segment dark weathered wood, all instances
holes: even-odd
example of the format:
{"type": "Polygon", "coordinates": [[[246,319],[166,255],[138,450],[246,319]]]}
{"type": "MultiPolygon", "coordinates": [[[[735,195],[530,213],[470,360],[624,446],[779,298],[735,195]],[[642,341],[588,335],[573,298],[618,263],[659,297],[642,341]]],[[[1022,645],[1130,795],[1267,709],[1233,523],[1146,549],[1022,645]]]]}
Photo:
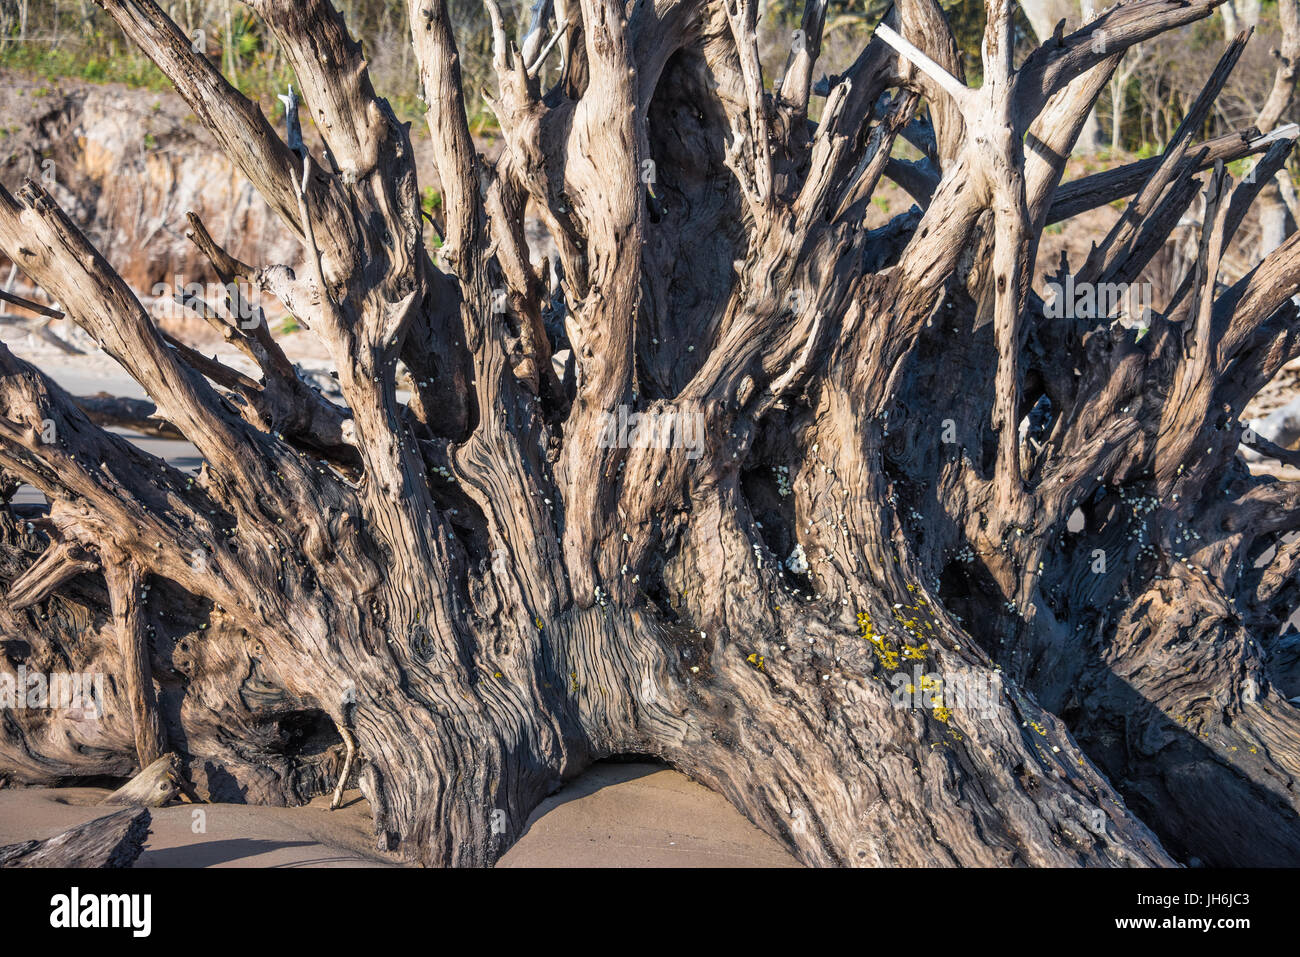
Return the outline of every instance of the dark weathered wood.
{"type": "Polygon", "coordinates": [[[285,143],[149,0],[102,0],[303,244],[299,262],[256,266],[233,259],[193,217],[189,233],[219,273],[276,298],[328,347],[342,402],[329,402],[300,380],[264,325],[231,324],[242,303],[185,302],[259,367],[256,381],[159,332],[117,275],[39,185],[0,195],[0,248],[131,374],[206,463],[190,477],[135,449],[30,365],[0,347],[0,468],[50,499],[49,517],[28,525],[0,512],[0,573],[19,600],[0,608],[0,631],[37,668],[64,661],[115,675],[92,748],[74,717],[21,710],[0,729],[0,770],[26,784],[131,770],[173,746],[124,790],[129,801],[171,800],[192,774],[195,793],[288,804],[344,785],[353,768],[371,804],[378,843],[430,865],[490,865],[518,835],[536,802],[593,760],[622,753],[655,754],[717,790],[807,863],[869,865],[1135,865],[1275,863],[1299,855],[1300,716],[1273,688],[1291,681],[1291,651],[1270,649],[1296,598],[1296,486],[1250,477],[1236,458],[1244,405],[1299,349],[1300,239],[1288,240],[1231,290],[1216,288],[1217,265],[1257,187],[1234,184],[1217,161],[1264,151],[1273,171],[1286,151],[1249,133],[1190,143],[1241,48],[1233,44],[1167,155],[1060,187],[1065,157],[1126,48],[1212,12],[1214,0],[1136,0],[1049,41],[1014,70],[1012,4],[989,0],[981,87],[969,87],[939,4],[901,0],[828,94],[815,128],[805,117],[825,5],[811,0],[779,91],[764,79],[751,0],[577,1],[555,30],[566,67],[553,90],[539,86],[537,36],[517,50],[490,1],[501,154],[488,164],[470,139],[447,5],[413,0],[407,7],[445,206],[442,250],[427,250],[411,135],[372,88],[361,49],[325,0],[254,0],[296,75],[324,149],[285,143]],[[1207,179],[1214,185],[1197,276],[1141,339],[1107,315],[1049,318],[1030,280],[1043,225],[1128,194],[1138,199],[1073,280],[1136,276],[1207,179]],[[873,232],[861,228],[868,203],[900,134],[924,147],[913,180],[926,205],[873,232]],[[556,246],[555,270],[532,266],[522,218],[533,209],[556,246]],[[660,444],[617,434],[631,416],[673,416],[660,444]],[[412,401],[397,401],[399,356],[412,376],[412,401]],[[67,574],[72,547],[103,566],[67,574]],[[571,355],[575,374],[556,375],[555,353],[571,355]]]}
{"type": "Polygon", "coordinates": [[[126,809],[73,828],[47,840],[25,842],[0,847],[0,867],[27,868],[131,868],[141,853],[150,829],[151,817],[148,811],[126,809]]]}
{"type": "MultiPolygon", "coordinates": [[[[1062,184],[1055,194],[1048,216],[1048,224],[1060,222],[1138,192],[1160,165],[1164,157],[1158,156],[1137,161],[1062,184]]],[[[1253,129],[1226,134],[1189,148],[1187,154],[1189,164],[1198,171],[1211,168],[1218,162],[1229,162],[1266,151],[1272,143],[1253,129]]]]}
{"type": "Polygon", "coordinates": [[[183,439],[180,432],[167,422],[157,418],[157,406],[148,400],[125,398],[101,392],[94,395],[76,397],[73,403],[93,422],[101,426],[124,428],[147,435],[170,439],[183,439]]]}
{"type": "Polygon", "coordinates": [[[0,301],[15,305],[48,318],[59,319],[65,318],[63,313],[49,307],[28,300],[0,288],[0,301]]]}

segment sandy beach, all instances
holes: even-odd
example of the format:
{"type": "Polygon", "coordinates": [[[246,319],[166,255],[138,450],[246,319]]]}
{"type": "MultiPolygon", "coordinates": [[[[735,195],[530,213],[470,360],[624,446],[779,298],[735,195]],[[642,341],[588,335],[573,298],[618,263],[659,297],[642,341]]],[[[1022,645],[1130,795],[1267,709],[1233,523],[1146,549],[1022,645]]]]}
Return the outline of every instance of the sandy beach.
{"type": "MultiPolygon", "coordinates": [[[[530,818],[524,834],[496,866],[505,867],[788,867],[799,866],[775,841],[745,820],[723,798],[674,771],[650,764],[599,764],[542,803],[530,818]]],[[[179,804],[152,811],[152,830],[136,868],[209,867],[404,867],[397,858],[374,850],[369,806],[359,791],[350,791],[345,806],[331,813],[326,795],[299,809],[225,804],[203,805],[179,804]]],[[[0,845],[50,837],[112,811],[98,804],[109,792],[103,788],[0,789],[0,845]]]]}

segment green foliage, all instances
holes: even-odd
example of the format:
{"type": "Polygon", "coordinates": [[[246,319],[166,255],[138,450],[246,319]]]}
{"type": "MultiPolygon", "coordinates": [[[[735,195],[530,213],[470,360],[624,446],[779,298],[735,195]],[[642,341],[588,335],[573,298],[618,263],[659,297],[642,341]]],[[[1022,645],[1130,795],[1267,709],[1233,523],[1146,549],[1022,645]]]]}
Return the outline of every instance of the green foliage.
{"type": "Polygon", "coordinates": [[[1225,165],[1229,173],[1235,181],[1240,181],[1254,166],[1257,160],[1253,158],[1246,158],[1230,161],[1225,165]]]}
{"type": "Polygon", "coordinates": [[[131,86],[157,90],[170,89],[170,84],[150,61],[141,55],[133,55],[125,51],[115,52],[110,48],[101,53],[89,47],[10,43],[0,47],[0,67],[26,72],[48,79],[74,78],[96,83],[120,82],[131,86]]]}

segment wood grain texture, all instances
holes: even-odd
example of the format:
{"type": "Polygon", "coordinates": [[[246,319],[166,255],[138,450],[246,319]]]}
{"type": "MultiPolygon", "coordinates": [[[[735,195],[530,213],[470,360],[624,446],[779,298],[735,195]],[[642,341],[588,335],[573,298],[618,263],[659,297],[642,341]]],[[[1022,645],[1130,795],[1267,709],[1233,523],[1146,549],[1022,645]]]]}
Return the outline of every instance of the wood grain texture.
{"type": "Polygon", "coordinates": [[[25,842],[0,847],[0,867],[28,868],[130,868],[139,856],[149,832],[151,819],[148,811],[143,809],[126,809],[78,826],[46,840],[25,842]]]}
{"type": "Polygon", "coordinates": [[[469,138],[454,33],[441,0],[411,0],[409,20],[445,202],[445,249],[426,249],[411,135],[371,86],[363,52],[329,2],[253,2],[293,66],[324,150],[293,149],[183,38],[152,0],[101,0],[304,243],[299,263],[234,262],[193,218],[190,235],[217,270],[274,294],[328,346],[343,397],[337,406],[301,384],[268,331],[225,330],[263,374],[257,383],[164,339],[104,259],[39,186],[0,196],[0,247],[142,384],[161,419],[200,449],[203,471],[187,477],[98,426],[112,412],[68,396],[39,371],[0,347],[0,464],[6,489],[27,481],[52,502],[39,524],[0,512],[3,666],[112,675],[98,721],[47,709],[13,710],[0,728],[0,770],[22,783],[132,774],[169,748],[200,797],[292,805],[355,772],[374,812],[377,844],[429,865],[492,865],[541,799],[598,758],[655,755],[719,792],[807,864],[1104,866],[1277,863],[1299,851],[1297,710],[1279,690],[1300,682],[1280,625],[1297,603],[1294,486],[1251,476],[1236,454],[1245,404],[1299,349],[1300,242],[1293,236],[1232,288],[1216,284],[1216,264],[1258,187],[1233,183],[1221,163],[1261,152],[1274,170],[1286,151],[1249,130],[1199,144],[1193,135],[1241,50],[1234,43],[1165,155],[1061,186],[1063,161],[1125,48],[1212,13],[1214,0],[1133,0],[1015,61],[1010,3],[990,0],[981,88],[968,87],[941,8],[932,0],[901,1],[807,119],[825,4],[810,0],[778,90],[762,76],[754,4],[740,0],[589,1],[551,6],[564,69],[535,68],[491,3],[502,154],[488,164],[469,138]],[[1052,319],[1030,276],[1044,225],[1134,194],[1122,223],[1058,280],[1134,279],[1199,191],[1209,188],[1218,214],[1206,217],[1200,269],[1141,338],[1105,313],[1052,319]],[[876,183],[894,175],[919,202],[877,231],[863,225],[876,183]],[[534,267],[522,222],[531,208],[555,243],[555,263],[534,267]],[[903,166],[889,157],[899,136],[920,145],[924,160],[903,166]],[[415,381],[409,403],[396,398],[399,360],[415,381]]]}

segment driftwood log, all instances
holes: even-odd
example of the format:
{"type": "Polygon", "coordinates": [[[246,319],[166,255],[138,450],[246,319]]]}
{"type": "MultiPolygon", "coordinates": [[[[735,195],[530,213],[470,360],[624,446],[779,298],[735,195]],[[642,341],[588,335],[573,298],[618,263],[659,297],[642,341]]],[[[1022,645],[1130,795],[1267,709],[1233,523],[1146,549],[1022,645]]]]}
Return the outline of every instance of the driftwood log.
{"type": "Polygon", "coordinates": [[[94,820],[42,841],[30,841],[0,847],[0,867],[31,868],[40,867],[63,868],[131,868],[139,856],[150,831],[151,816],[148,811],[127,809],[94,820]]]}
{"type": "Polygon", "coordinates": [[[104,798],[102,803],[106,805],[126,805],[155,808],[164,806],[182,793],[194,800],[198,800],[198,796],[184,779],[178,756],[174,752],[159,757],[123,786],[104,798]]]}
{"type": "Polygon", "coordinates": [[[75,397],[72,402],[93,422],[104,427],[120,427],[160,438],[181,439],[181,434],[167,422],[154,418],[156,411],[154,404],[145,400],[117,397],[103,392],[90,396],[75,397]]]}
{"type": "MultiPolygon", "coordinates": [[[[257,381],[164,337],[120,278],[39,184],[0,197],[0,248],[143,386],[161,417],[198,448],[205,467],[191,478],[102,429],[41,371],[0,348],[0,469],[50,499],[41,524],[0,517],[0,568],[23,600],[0,610],[7,664],[110,674],[102,720],[27,709],[0,725],[0,770],[25,783],[132,772],[174,749],[205,796],[285,804],[328,791],[339,779],[346,739],[381,843],[429,865],[491,865],[558,783],[606,755],[655,755],[711,787],[810,865],[1061,865],[1280,864],[1300,860],[1300,712],[1277,691],[1297,679],[1280,627],[1296,604],[1300,486],[1252,476],[1238,455],[1245,404],[1299,349],[1300,237],[1292,236],[1238,283],[1220,283],[1218,264],[1259,187],[1283,166],[1296,131],[1251,128],[1202,143],[1199,135],[1247,38],[1233,41],[1162,156],[1061,185],[1066,156],[1113,69],[1132,45],[1211,15],[1218,0],[1131,0],[1017,57],[1011,2],[988,0],[980,87],[967,85],[952,34],[936,0],[899,0],[810,114],[826,2],[810,0],[776,84],[764,81],[753,0],[590,0],[540,5],[559,42],[517,50],[492,0],[501,156],[489,163],[471,141],[445,0],[408,3],[444,208],[440,251],[426,244],[410,131],[373,90],[361,48],[325,0],[249,0],[286,54],[322,148],[284,139],[151,0],[98,0],[157,66],[303,245],[298,263],[253,265],[234,260],[193,217],[190,232],[220,277],[275,297],[329,346],[343,400],[333,403],[299,377],[264,324],[229,323],[230,337],[262,370],[257,381]],[[1085,285],[1134,283],[1199,192],[1208,196],[1197,269],[1141,331],[1108,310],[1051,319],[1031,272],[1043,226],[1131,196],[1118,225],[1052,280],[1085,285]],[[882,176],[912,192],[917,206],[870,231],[863,218],[882,176]],[[558,252],[545,269],[530,260],[523,211],[537,211],[558,252]],[[1235,183],[1223,164],[1247,156],[1255,174],[1235,183]],[[900,136],[919,150],[914,162],[893,155],[900,136]]],[[[235,302],[191,304],[209,322],[244,312],[235,302]]]]}

